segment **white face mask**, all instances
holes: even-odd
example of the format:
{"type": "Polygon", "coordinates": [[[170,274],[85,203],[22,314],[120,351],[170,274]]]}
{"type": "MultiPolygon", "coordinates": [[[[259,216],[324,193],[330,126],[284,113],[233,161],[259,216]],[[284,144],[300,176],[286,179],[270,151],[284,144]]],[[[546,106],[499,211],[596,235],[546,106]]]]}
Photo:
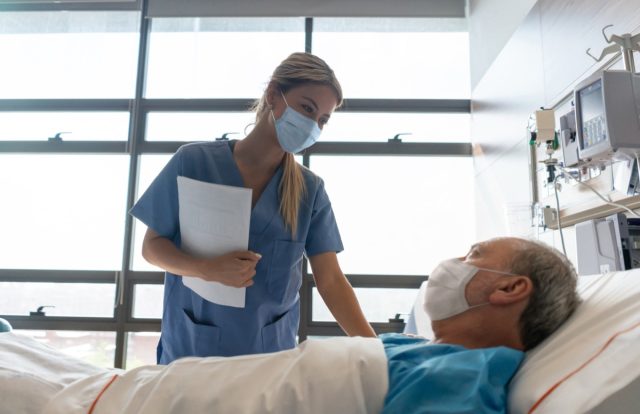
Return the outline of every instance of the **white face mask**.
{"type": "Polygon", "coordinates": [[[455,258],[441,262],[429,276],[423,306],[424,309],[432,321],[442,320],[459,314],[473,308],[490,304],[488,302],[472,306],[468,304],[465,294],[465,289],[470,280],[481,270],[508,275],[513,275],[515,274],[489,269],[479,268],[455,258]]]}
{"type": "Polygon", "coordinates": [[[280,145],[284,151],[295,154],[298,153],[314,144],[319,138],[321,131],[317,124],[314,120],[303,115],[291,108],[282,94],[284,101],[288,105],[281,117],[276,120],[272,110],[271,115],[275,123],[276,135],[280,145]]]}

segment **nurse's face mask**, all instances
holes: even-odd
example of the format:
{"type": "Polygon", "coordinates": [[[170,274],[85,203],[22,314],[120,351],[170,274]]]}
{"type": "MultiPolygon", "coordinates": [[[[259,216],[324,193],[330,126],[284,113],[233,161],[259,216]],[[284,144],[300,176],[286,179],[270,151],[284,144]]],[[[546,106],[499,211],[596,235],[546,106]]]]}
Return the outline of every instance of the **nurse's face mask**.
{"type": "Polygon", "coordinates": [[[462,261],[456,258],[442,261],[429,276],[426,289],[425,301],[423,305],[425,310],[432,321],[443,320],[462,313],[470,309],[486,305],[490,303],[488,302],[472,306],[468,304],[465,294],[465,290],[468,283],[480,270],[507,275],[514,275],[516,274],[490,269],[480,268],[462,261]]]}
{"type": "Polygon", "coordinates": [[[287,107],[279,119],[276,120],[272,109],[271,114],[275,124],[276,135],[279,143],[284,151],[295,154],[313,145],[319,138],[321,131],[316,121],[301,114],[290,107],[281,90],[281,93],[287,107]]]}

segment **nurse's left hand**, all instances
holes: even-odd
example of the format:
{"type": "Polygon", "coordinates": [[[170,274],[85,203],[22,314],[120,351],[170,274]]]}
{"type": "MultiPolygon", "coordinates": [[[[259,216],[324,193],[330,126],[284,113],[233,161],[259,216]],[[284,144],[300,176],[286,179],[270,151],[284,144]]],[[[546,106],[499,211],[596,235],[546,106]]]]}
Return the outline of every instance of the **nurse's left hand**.
{"type": "Polygon", "coordinates": [[[236,251],[218,257],[207,259],[202,259],[199,266],[199,276],[205,280],[218,282],[228,286],[237,287],[247,287],[253,285],[253,278],[256,273],[255,268],[262,255],[249,251],[236,251]]]}

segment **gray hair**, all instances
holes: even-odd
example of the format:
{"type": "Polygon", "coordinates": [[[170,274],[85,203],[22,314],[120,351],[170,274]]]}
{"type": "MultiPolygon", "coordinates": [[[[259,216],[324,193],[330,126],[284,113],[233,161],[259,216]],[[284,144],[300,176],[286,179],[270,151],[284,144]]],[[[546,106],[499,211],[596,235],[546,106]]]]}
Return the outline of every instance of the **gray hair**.
{"type": "Polygon", "coordinates": [[[521,339],[525,350],[530,350],[547,338],[570,317],[581,301],[576,289],[577,283],[577,275],[574,267],[566,257],[554,249],[540,242],[529,240],[522,240],[521,248],[517,248],[511,263],[511,271],[516,274],[525,275],[529,277],[533,284],[533,291],[528,304],[520,318],[520,329],[521,339]]]}

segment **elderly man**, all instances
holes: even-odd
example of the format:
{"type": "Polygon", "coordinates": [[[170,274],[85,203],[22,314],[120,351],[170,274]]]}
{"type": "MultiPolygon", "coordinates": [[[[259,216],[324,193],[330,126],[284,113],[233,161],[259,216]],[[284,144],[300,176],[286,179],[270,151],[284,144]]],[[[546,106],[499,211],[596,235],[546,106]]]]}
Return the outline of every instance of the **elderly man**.
{"type": "Polygon", "coordinates": [[[525,351],[535,347],[557,329],[573,312],[580,301],[576,289],[577,276],[571,263],[562,254],[540,243],[516,238],[498,238],[473,245],[466,256],[443,261],[431,273],[427,284],[424,308],[432,322],[433,342],[396,336],[381,335],[388,359],[390,384],[385,401],[385,412],[409,412],[417,406],[426,407],[424,412],[505,412],[506,385],[518,367],[525,351]]]}
{"type": "Polygon", "coordinates": [[[424,303],[435,335],[432,341],[398,334],[388,334],[375,338],[338,338],[306,341],[295,349],[276,353],[226,358],[184,358],[165,366],[146,366],[131,371],[105,372],[77,381],[58,392],[49,402],[43,412],[47,414],[80,412],[107,413],[194,413],[199,412],[272,413],[502,413],[506,411],[506,386],[522,360],[525,351],[534,347],[550,335],[572,314],[579,302],[574,269],[565,257],[540,243],[514,238],[499,238],[473,245],[467,256],[443,261],[430,275],[424,303]]]}

